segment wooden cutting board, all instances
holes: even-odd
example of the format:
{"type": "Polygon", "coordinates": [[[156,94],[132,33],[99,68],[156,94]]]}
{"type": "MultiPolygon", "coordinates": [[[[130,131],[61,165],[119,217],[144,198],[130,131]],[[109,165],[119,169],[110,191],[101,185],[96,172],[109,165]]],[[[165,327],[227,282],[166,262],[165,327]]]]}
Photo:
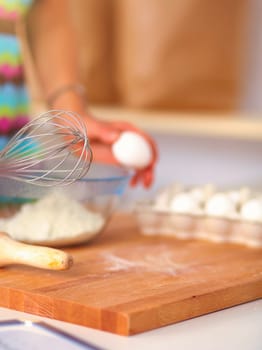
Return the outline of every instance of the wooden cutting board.
{"type": "Polygon", "coordinates": [[[253,249],[235,245],[210,243],[202,241],[180,241],[172,238],[146,237],[139,234],[134,221],[131,216],[116,216],[109,225],[108,229],[94,242],[67,250],[73,255],[75,263],[71,270],[63,272],[53,272],[20,266],[0,269],[0,305],[13,309],[124,335],[134,334],[184,320],[262,297],[262,249],[253,249]]]}

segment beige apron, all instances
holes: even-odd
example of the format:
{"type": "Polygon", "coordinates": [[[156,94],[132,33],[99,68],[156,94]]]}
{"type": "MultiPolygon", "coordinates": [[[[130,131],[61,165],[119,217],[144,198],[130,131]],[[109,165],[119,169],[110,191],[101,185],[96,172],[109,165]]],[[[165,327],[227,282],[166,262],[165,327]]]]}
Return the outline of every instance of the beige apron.
{"type": "Polygon", "coordinates": [[[238,91],[240,84],[243,44],[245,37],[246,0],[76,0],[71,0],[70,5],[77,36],[82,77],[91,103],[114,103],[132,107],[192,110],[230,109],[235,107],[238,97],[238,91]]]}

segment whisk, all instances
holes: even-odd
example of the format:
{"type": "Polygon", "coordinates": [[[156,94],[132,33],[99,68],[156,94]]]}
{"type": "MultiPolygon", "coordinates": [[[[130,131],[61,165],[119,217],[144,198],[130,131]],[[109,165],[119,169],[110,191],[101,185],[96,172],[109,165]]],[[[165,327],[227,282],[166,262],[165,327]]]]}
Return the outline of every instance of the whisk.
{"type": "Polygon", "coordinates": [[[52,110],[41,114],[28,123],[13,136],[0,154],[0,177],[8,178],[24,182],[42,186],[52,186],[56,185],[69,184],[83,177],[88,171],[92,161],[92,152],[88,141],[86,128],[84,123],[78,115],[70,111],[56,110],[52,110]]]}

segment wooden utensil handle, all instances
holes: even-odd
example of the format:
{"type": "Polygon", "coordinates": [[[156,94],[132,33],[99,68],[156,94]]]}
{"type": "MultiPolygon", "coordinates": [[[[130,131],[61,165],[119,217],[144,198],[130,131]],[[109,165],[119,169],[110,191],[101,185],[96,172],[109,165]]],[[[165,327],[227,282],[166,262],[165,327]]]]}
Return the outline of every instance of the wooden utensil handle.
{"type": "Polygon", "coordinates": [[[0,266],[10,265],[12,264],[27,265],[35,267],[44,269],[57,270],[63,270],[68,269],[73,265],[73,260],[71,256],[64,251],[52,248],[32,245],[19,242],[12,239],[5,233],[0,233],[0,266]]]}

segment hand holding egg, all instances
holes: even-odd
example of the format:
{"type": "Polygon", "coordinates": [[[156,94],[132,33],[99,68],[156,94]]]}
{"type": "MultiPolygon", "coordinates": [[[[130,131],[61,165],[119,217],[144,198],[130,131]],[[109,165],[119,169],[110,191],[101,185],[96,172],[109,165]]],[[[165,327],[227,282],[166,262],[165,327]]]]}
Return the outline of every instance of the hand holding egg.
{"type": "MultiPolygon", "coordinates": [[[[142,133],[137,129],[132,127],[129,131],[127,127],[127,129],[122,132],[118,140],[113,144],[112,149],[113,154],[117,161],[124,166],[135,170],[135,174],[131,181],[131,185],[135,185],[139,182],[143,183],[145,187],[149,187],[153,183],[153,178],[154,168],[157,156],[156,146],[153,140],[147,135],[142,133]]],[[[122,124],[122,126],[125,125],[127,126],[127,124],[122,124]]]]}
{"type": "Polygon", "coordinates": [[[131,124],[124,122],[108,122],[96,119],[89,116],[85,116],[85,120],[89,138],[95,161],[114,164],[119,164],[130,169],[134,170],[134,175],[131,181],[131,185],[135,185],[141,181],[145,187],[149,187],[153,181],[154,168],[157,156],[156,146],[154,141],[145,133],[131,124]]]}

